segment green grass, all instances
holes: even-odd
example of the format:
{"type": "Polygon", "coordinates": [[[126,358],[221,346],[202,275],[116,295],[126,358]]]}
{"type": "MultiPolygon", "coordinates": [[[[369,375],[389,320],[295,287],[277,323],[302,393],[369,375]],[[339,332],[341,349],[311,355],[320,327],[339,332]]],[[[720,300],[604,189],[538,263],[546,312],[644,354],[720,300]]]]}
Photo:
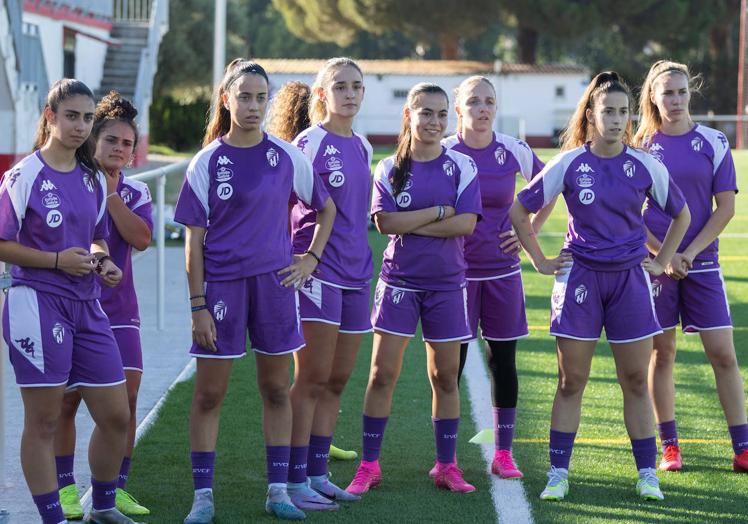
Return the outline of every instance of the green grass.
{"type": "MultiPolygon", "coordinates": [[[[608,344],[599,344],[583,406],[582,421],[571,467],[571,493],[563,503],[542,503],[536,498],[544,486],[548,467],[547,440],[557,369],[553,338],[547,335],[549,300],[553,279],[539,275],[525,262],[523,266],[531,337],[520,342],[517,360],[520,384],[515,456],[525,474],[524,484],[536,522],[660,523],[745,522],[748,505],[748,475],[734,475],[730,470],[732,452],[724,418],[715,392],[713,376],[697,337],[678,336],[679,353],[676,364],[677,412],[685,464],[684,472],[660,475],[666,501],[654,504],[640,502],[634,491],[635,470],[622,419],[622,398],[608,344]],[[689,444],[687,439],[700,439],[705,443],[689,444]]],[[[433,461],[434,447],[430,421],[430,393],[425,374],[424,350],[418,334],[408,348],[381,457],[386,481],[358,504],[347,505],[335,514],[310,514],[309,521],[404,522],[488,522],[496,520],[478,447],[466,442],[475,432],[466,395],[462,397],[463,416],[458,451],[466,479],[477,484],[478,493],[462,496],[437,491],[425,476],[433,461]]],[[[222,414],[215,487],[219,523],[249,522],[262,518],[265,483],[264,453],[260,421],[261,406],[255,382],[254,362],[250,356],[235,364],[229,395],[222,414]]],[[[159,420],[137,447],[128,489],[153,511],[147,522],[177,522],[188,512],[191,495],[187,421],[193,381],[180,384],[172,393],[159,420]]],[[[735,343],[743,377],[748,377],[748,250],[745,239],[727,238],[721,240],[722,263],[735,325],[735,343]]],[[[343,400],[335,442],[341,447],[360,450],[360,414],[371,354],[371,336],[365,337],[355,371],[343,400]]],[[[742,193],[737,196],[737,213],[726,232],[748,233],[748,198],[742,193]]],[[[565,206],[561,201],[543,230],[551,233],[566,230],[565,206]]],[[[331,462],[331,469],[338,484],[346,485],[354,473],[355,463],[331,462]]],[[[748,187],[748,152],[735,152],[740,186],[748,187]]],[[[380,261],[385,239],[373,232],[370,237],[376,263],[380,261]]],[[[558,250],[563,238],[540,237],[547,254],[558,250]]],[[[554,151],[540,151],[541,158],[548,160],[554,151]]],[[[377,151],[378,159],[392,151],[384,148],[377,151]]]]}

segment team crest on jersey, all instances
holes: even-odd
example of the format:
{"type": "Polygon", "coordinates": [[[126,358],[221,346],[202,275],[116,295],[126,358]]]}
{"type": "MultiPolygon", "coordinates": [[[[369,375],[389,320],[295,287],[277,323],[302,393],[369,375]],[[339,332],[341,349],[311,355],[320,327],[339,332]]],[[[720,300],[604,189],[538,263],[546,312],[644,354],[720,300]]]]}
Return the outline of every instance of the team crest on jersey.
{"type": "Polygon", "coordinates": [[[338,171],[343,168],[343,164],[342,160],[334,156],[328,158],[325,162],[325,166],[327,170],[334,171],[338,171]]]}
{"type": "Polygon", "coordinates": [[[655,299],[656,298],[660,296],[662,289],[662,284],[660,280],[656,279],[652,281],[652,289],[651,287],[652,295],[655,299]]]}
{"type": "Polygon", "coordinates": [[[344,174],[340,171],[334,171],[329,174],[328,181],[331,187],[338,188],[342,186],[345,182],[345,178],[344,174]]]}
{"type": "Polygon", "coordinates": [[[227,311],[227,306],[225,302],[220,300],[214,305],[213,310],[214,317],[217,321],[221,321],[225,318],[227,311]]]}
{"type": "Polygon", "coordinates": [[[217,196],[222,200],[228,200],[233,194],[233,187],[228,183],[220,183],[217,188],[217,196]]]}
{"type": "Polygon", "coordinates": [[[219,167],[216,172],[216,181],[221,182],[226,182],[233,177],[233,172],[231,169],[224,167],[219,167]]]}
{"type": "MultiPolygon", "coordinates": [[[[87,173],[83,175],[83,181],[86,188],[89,192],[93,193],[95,189],[94,181],[94,177],[91,173],[87,173]]],[[[54,186],[51,187],[54,189],[54,186]]]]}
{"type": "Polygon", "coordinates": [[[129,187],[125,186],[124,186],[120,192],[120,197],[123,201],[125,204],[129,204],[132,199],[133,194],[129,187]]]}
{"type": "Polygon", "coordinates": [[[340,152],[335,146],[330,144],[326,146],[323,156],[327,156],[331,155],[340,154],[340,152]]]}
{"type": "Polygon", "coordinates": [[[582,174],[577,177],[576,180],[577,185],[582,188],[588,188],[594,185],[595,179],[587,174],[582,174]]]}
{"type": "Polygon", "coordinates": [[[58,195],[54,193],[50,192],[43,197],[42,202],[44,206],[49,209],[55,209],[60,206],[60,199],[58,195]]]}
{"type": "Polygon", "coordinates": [[[40,191],[49,191],[57,189],[56,187],[50,180],[46,179],[45,181],[44,179],[40,187],[40,191]]]}
{"type": "Polygon", "coordinates": [[[409,190],[413,187],[412,174],[409,174],[409,177],[405,183],[403,187],[403,191],[405,191],[409,190]]]}
{"type": "Polygon", "coordinates": [[[623,165],[623,169],[625,174],[628,178],[632,178],[634,176],[636,167],[633,161],[631,160],[626,160],[623,165]]]}
{"type": "Polygon", "coordinates": [[[697,137],[692,138],[691,142],[691,146],[692,148],[695,152],[699,152],[701,149],[703,145],[703,141],[701,137],[695,136],[697,137]]]}
{"type": "Polygon", "coordinates": [[[399,304],[401,301],[404,295],[404,291],[399,289],[393,289],[391,295],[391,302],[394,304],[399,304]]]}
{"type": "Polygon", "coordinates": [[[233,163],[228,157],[224,155],[220,155],[217,160],[216,165],[220,167],[228,165],[233,165],[233,163]]]}
{"type": "Polygon", "coordinates": [[[48,211],[46,218],[46,222],[48,226],[52,228],[56,228],[61,225],[63,220],[63,216],[61,212],[55,209],[48,211]]]}
{"type": "Polygon", "coordinates": [[[584,284],[580,284],[575,290],[575,299],[578,304],[582,304],[586,299],[587,297],[588,291],[585,285],[584,284]]]}
{"type": "Polygon", "coordinates": [[[278,165],[279,159],[279,155],[277,151],[273,148],[269,148],[266,153],[266,156],[267,160],[271,167],[275,167],[278,165]]]}
{"type": "Polygon", "coordinates": [[[53,337],[57,344],[61,344],[64,340],[65,334],[64,326],[63,326],[58,322],[54,324],[52,331],[53,337]]]}
{"type": "Polygon", "coordinates": [[[594,169],[589,166],[588,164],[583,162],[577,167],[576,172],[587,173],[594,173],[594,169]]]}
{"type": "Polygon", "coordinates": [[[579,201],[584,205],[589,205],[593,203],[595,199],[595,194],[593,190],[589,189],[584,189],[579,192],[579,201]]]}
{"type": "Polygon", "coordinates": [[[505,149],[501,146],[498,146],[496,149],[494,154],[497,162],[500,165],[504,165],[506,160],[506,153],[505,149]]]}
{"type": "Polygon", "coordinates": [[[412,201],[411,195],[407,191],[403,191],[398,194],[396,198],[396,202],[399,207],[404,208],[409,207],[412,201]]]}
{"type": "Polygon", "coordinates": [[[448,159],[444,162],[442,166],[444,171],[447,176],[451,177],[454,175],[455,169],[455,165],[453,161],[448,159]]]}

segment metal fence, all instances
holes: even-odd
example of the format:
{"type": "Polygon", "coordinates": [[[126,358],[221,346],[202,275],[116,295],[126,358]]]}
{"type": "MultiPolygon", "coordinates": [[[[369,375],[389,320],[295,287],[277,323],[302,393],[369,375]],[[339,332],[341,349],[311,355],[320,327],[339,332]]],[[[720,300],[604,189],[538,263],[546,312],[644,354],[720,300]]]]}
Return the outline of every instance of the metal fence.
{"type": "Polygon", "coordinates": [[[113,12],[112,17],[115,22],[142,23],[148,23],[151,18],[151,9],[156,0],[113,0],[112,5],[113,12]]]}

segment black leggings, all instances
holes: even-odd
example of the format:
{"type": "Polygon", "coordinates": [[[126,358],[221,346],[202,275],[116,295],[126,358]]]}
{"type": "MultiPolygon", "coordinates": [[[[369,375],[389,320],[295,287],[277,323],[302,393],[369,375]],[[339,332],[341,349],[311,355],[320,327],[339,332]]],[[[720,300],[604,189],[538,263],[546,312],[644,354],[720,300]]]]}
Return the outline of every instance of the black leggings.
{"type": "MultiPolygon", "coordinates": [[[[517,404],[518,390],[518,380],[515,360],[517,340],[507,341],[487,341],[488,347],[487,358],[490,375],[493,405],[502,408],[515,408],[517,404]]],[[[460,350],[460,362],[458,376],[459,385],[467,356],[468,343],[462,343],[460,350]]]]}

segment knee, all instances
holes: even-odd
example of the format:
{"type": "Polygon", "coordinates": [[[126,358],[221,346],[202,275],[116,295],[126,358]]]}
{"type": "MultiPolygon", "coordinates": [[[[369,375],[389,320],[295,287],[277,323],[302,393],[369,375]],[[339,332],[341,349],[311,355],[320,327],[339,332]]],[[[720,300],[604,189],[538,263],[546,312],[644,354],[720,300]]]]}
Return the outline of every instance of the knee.
{"type": "Polygon", "coordinates": [[[272,409],[276,409],[281,408],[288,404],[289,400],[289,389],[287,384],[265,382],[265,383],[260,384],[260,392],[266,407],[272,409]]]}
{"type": "Polygon", "coordinates": [[[327,383],[326,392],[336,397],[341,397],[347,383],[347,378],[338,376],[331,376],[327,383]]]}
{"type": "Polygon", "coordinates": [[[50,441],[54,440],[57,431],[59,418],[57,416],[49,414],[43,414],[30,417],[27,417],[25,424],[24,433],[26,435],[32,436],[37,439],[50,441]]]}
{"type": "Polygon", "coordinates": [[[305,396],[309,398],[315,399],[319,398],[323,391],[327,388],[328,380],[328,375],[320,373],[316,373],[305,377],[301,380],[299,380],[294,384],[294,388],[302,386],[305,396]]]}
{"type": "Polygon", "coordinates": [[[60,418],[64,420],[67,419],[74,419],[76,415],[81,401],[81,397],[77,394],[72,395],[65,395],[63,398],[60,415],[60,418]]]}
{"type": "Polygon", "coordinates": [[[647,395],[648,391],[647,373],[645,369],[639,371],[635,371],[624,373],[619,376],[619,381],[622,389],[629,394],[637,396],[643,396],[647,395]]]}
{"type": "Polygon", "coordinates": [[[587,380],[587,377],[581,374],[571,373],[564,373],[559,377],[558,388],[559,393],[564,397],[571,397],[581,395],[585,388],[587,380]]]}
{"type": "Polygon", "coordinates": [[[369,388],[377,390],[388,390],[393,388],[397,379],[397,375],[394,371],[380,367],[376,367],[371,371],[369,382],[369,388]]]}
{"type": "Polygon", "coordinates": [[[674,342],[667,342],[658,344],[653,350],[652,357],[655,367],[671,367],[675,361],[676,347],[674,342]]]}
{"type": "Polygon", "coordinates": [[[430,376],[434,389],[447,394],[456,392],[458,388],[457,369],[440,369],[433,372],[430,376]]]}
{"type": "Polygon", "coordinates": [[[711,351],[708,353],[709,359],[715,371],[727,371],[737,367],[737,359],[734,351],[728,348],[717,351],[711,351]]]}
{"type": "Polygon", "coordinates": [[[225,394],[225,390],[217,388],[205,388],[195,391],[194,404],[200,411],[207,412],[220,408],[223,399],[225,394]]]}

